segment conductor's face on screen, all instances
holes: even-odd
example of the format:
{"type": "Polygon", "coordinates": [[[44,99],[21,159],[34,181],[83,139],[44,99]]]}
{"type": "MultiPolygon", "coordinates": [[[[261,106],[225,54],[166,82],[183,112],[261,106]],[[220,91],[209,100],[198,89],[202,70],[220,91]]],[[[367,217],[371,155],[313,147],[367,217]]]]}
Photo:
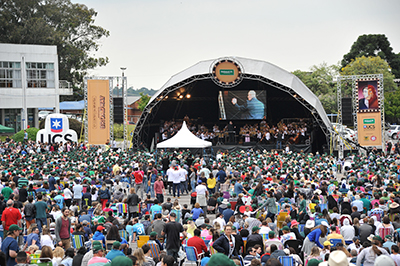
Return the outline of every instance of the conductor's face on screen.
{"type": "Polygon", "coordinates": [[[249,101],[251,101],[254,97],[255,99],[256,95],[255,91],[251,90],[248,92],[248,96],[247,96],[249,101]]]}
{"type": "Polygon", "coordinates": [[[368,89],[366,86],[363,90],[363,94],[364,98],[368,98],[368,89]]]}

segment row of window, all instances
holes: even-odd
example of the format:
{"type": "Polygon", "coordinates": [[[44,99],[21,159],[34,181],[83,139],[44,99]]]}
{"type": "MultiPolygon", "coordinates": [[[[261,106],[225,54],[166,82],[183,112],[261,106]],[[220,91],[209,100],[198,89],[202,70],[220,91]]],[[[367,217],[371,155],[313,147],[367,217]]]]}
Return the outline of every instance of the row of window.
{"type": "MultiPolygon", "coordinates": [[[[45,63],[29,62],[26,63],[27,85],[28,88],[54,88],[55,84],[54,63],[45,63]]],[[[21,67],[20,62],[5,62],[0,61],[0,88],[22,88],[21,67]]]]}

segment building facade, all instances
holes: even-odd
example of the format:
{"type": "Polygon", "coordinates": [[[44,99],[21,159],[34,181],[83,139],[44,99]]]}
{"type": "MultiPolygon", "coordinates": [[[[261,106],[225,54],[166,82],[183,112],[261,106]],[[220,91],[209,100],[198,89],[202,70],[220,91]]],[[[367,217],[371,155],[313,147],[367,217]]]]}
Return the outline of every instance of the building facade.
{"type": "Polygon", "coordinates": [[[0,44],[0,123],[5,126],[14,128],[16,132],[29,126],[34,127],[38,127],[38,108],[52,108],[55,112],[59,113],[59,95],[72,95],[72,91],[67,82],[62,82],[60,87],[57,48],[56,46],[38,45],[0,44]]]}

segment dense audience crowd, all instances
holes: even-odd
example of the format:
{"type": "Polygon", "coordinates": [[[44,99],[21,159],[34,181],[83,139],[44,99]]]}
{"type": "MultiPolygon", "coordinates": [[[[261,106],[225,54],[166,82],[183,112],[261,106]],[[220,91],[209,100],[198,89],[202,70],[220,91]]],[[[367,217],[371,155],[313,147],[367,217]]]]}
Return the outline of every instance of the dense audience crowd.
{"type": "Polygon", "coordinates": [[[156,153],[115,151],[83,144],[48,145],[31,142],[17,143],[11,141],[0,144],[0,207],[2,236],[0,264],[10,266],[51,262],[53,266],[150,265],[173,265],[195,260],[202,265],[350,265],[400,265],[399,244],[400,221],[399,214],[400,155],[386,155],[375,150],[366,156],[352,155],[346,160],[350,165],[343,167],[344,161],[327,155],[286,152],[280,153],[255,150],[245,150],[232,152],[218,151],[214,159],[208,160],[187,150],[163,151],[156,153]],[[190,203],[182,203],[181,194],[190,195],[190,203]]]}

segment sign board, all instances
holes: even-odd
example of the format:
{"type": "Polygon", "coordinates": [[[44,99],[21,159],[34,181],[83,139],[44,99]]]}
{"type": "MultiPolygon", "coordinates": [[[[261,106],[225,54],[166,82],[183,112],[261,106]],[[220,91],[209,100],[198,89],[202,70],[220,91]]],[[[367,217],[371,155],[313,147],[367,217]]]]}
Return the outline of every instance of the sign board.
{"type": "Polygon", "coordinates": [[[221,59],[214,63],[212,66],[211,72],[212,76],[214,82],[219,85],[225,87],[231,87],[235,86],[241,82],[242,78],[242,70],[238,62],[237,62],[233,59],[221,59]]]}
{"type": "Polygon", "coordinates": [[[77,134],[74,130],[69,129],[69,121],[67,115],[56,113],[58,114],[50,114],[46,117],[45,124],[45,128],[38,131],[36,138],[36,142],[47,143],[57,143],[76,142],[78,141],[77,134]]]}
{"type": "Polygon", "coordinates": [[[95,145],[104,145],[110,141],[110,99],[109,84],[109,80],[87,80],[87,89],[88,101],[87,105],[88,125],[88,143],[95,145]]]}
{"type": "Polygon", "coordinates": [[[373,112],[369,113],[357,113],[358,127],[357,129],[358,133],[358,140],[360,145],[365,147],[366,146],[380,146],[382,142],[381,129],[382,131],[381,124],[381,116],[380,112],[373,112]]]}

